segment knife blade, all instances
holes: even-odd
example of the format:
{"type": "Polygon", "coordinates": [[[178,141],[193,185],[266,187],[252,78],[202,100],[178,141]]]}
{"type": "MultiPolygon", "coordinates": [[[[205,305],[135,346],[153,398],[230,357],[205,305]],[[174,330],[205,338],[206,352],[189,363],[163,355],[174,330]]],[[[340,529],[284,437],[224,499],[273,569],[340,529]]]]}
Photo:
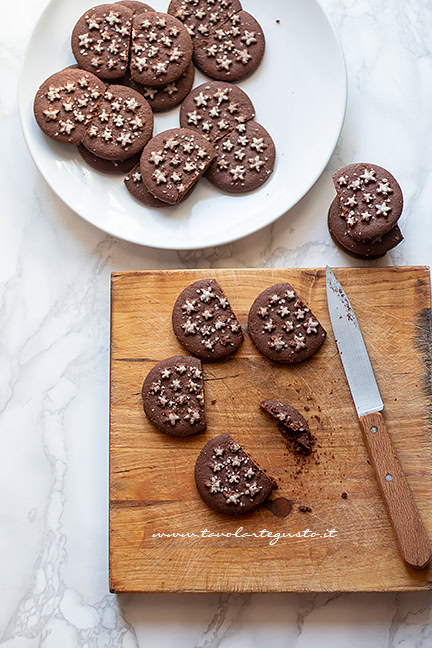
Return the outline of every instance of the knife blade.
{"type": "Polygon", "coordinates": [[[344,290],[331,269],[327,265],[326,272],[327,300],[330,317],[337,346],[357,412],[359,417],[372,412],[382,411],[384,407],[362,334],[355,314],[351,304],[344,290]]]}
{"type": "Polygon", "coordinates": [[[394,447],[382,413],[384,406],[360,327],[353,308],[343,288],[331,269],[326,266],[326,282],[328,309],[336,343],[357,413],[363,437],[374,473],[391,522],[401,556],[407,565],[416,569],[422,569],[428,565],[432,557],[430,543],[416,505],[414,497],[394,447]]]}

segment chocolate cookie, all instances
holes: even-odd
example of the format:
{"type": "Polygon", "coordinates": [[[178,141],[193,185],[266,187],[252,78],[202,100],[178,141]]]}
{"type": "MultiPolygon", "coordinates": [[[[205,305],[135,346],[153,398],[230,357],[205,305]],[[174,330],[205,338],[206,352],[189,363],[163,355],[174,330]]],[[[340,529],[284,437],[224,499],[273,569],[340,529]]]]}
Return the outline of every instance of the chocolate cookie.
{"type": "Polygon", "coordinates": [[[191,92],[182,105],[180,113],[180,126],[197,131],[206,137],[213,143],[232,131],[238,124],[246,122],[255,116],[255,108],[246,93],[236,86],[231,84],[217,81],[210,81],[197,87],[191,92]]]}
{"type": "Polygon", "coordinates": [[[87,164],[98,172],[110,174],[122,175],[129,172],[137,163],[139,164],[140,153],[126,160],[108,160],[98,157],[81,145],[78,146],[78,151],[80,155],[87,164]]]}
{"type": "Polygon", "coordinates": [[[205,74],[211,78],[233,82],[246,78],[256,70],[263,58],[265,47],[265,39],[262,29],[253,16],[245,11],[241,11],[232,16],[226,23],[203,39],[199,38],[194,38],[193,60],[197,67],[205,74]]]}
{"type": "Polygon", "coordinates": [[[152,86],[145,86],[134,81],[128,73],[122,80],[121,83],[136,90],[147,100],[154,112],[161,112],[169,110],[180,104],[190,91],[194,82],[195,70],[193,63],[191,62],[185,73],[179,79],[168,84],[157,88],[152,86]]]}
{"type": "Polygon", "coordinates": [[[399,244],[403,240],[403,236],[398,225],[396,225],[388,232],[380,238],[373,241],[357,241],[350,236],[349,229],[343,214],[338,197],[335,197],[329,209],[328,216],[328,228],[334,242],[347,253],[356,258],[367,259],[375,259],[383,256],[399,244]]]}
{"type": "Polygon", "coordinates": [[[90,123],[105,91],[105,85],[93,74],[77,69],[65,69],[48,78],[40,87],[36,94],[34,104],[34,112],[37,123],[46,135],[60,142],[70,144],[79,145],[85,136],[87,127],[90,123]]]}
{"type": "Polygon", "coordinates": [[[140,84],[157,87],[164,86],[178,79],[185,73],[192,59],[192,43],[191,38],[182,23],[170,15],[156,12],[152,12],[135,16],[133,21],[132,48],[130,66],[132,78],[140,84]]]}
{"type": "Polygon", "coordinates": [[[165,131],[155,136],[146,146],[141,157],[141,172],[144,183],[153,196],[170,204],[178,204],[206,170],[215,156],[215,150],[208,140],[200,135],[186,129],[179,128],[165,131]]]}
{"type": "Polygon", "coordinates": [[[261,505],[277,487],[275,480],[267,475],[251,457],[228,434],[222,434],[210,440],[200,452],[195,465],[195,480],[198,491],[204,502],[218,513],[235,516],[250,513],[261,505]]]}
{"type": "Polygon", "coordinates": [[[272,172],[275,164],[275,147],[272,139],[268,132],[258,123],[254,121],[238,124],[235,130],[216,143],[215,147],[218,154],[206,174],[207,179],[215,186],[225,192],[242,193],[256,189],[266,181],[272,172]]]}
{"type": "Polygon", "coordinates": [[[235,353],[243,342],[243,334],[240,324],[227,299],[222,289],[214,279],[204,279],[193,283],[184,290],[177,299],[173,309],[172,320],[174,332],[181,343],[188,351],[204,360],[215,361],[219,360],[235,353]]]}
{"type": "Polygon", "coordinates": [[[133,15],[148,12],[155,12],[155,9],[148,5],[144,3],[137,0],[119,0],[115,3],[125,6],[133,11],[133,15]]]}
{"type": "MultiPolygon", "coordinates": [[[[156,198],[151,194],[143,183],[140,168],[139,162],[126,177],[124,181],[126,187],[131,194],[141,203],[150,208],[167,208],[172,206],[156,198]]],[[[189,193],[185,195],[181,202],[184,202],[195,189],[197,185],[193,185],[189,193]]]]}
{"type": "Polygon", "coordinates": [[[199,0],[171,0],[170,4],[167,12],[183,22],[191,37],[199,36],[204,37],[210,34],[223,25],[229,17],[238,12],[243,8],[238,0],[199,0]]]}
{"type": "Polygon", "coordinates": [[[162,432],[171,436],[184,437],[198,434],[206,429],[206,423],[204,403],[203,378],[201,362],[196,358],[188,356],[173,356],[158,363],[149,373],[144,382],[142,389],[142,395],[145,414],[154,425],[162,432]]]}
{"type": "Polygon", "coordinates": [[[105,79],[115,79],[123,76],[128,66],[129,51],[133,12],[127,6],[120,4],[103,4],[94,7],[85,12],[78,21],[72,33],[72,51],[79,65],[84,69],[92,72],[105,79]]]}
{"type": "Polygon", "coordinates": [[[401,215],[403,206],[403,198],[400,186],[392,175],[386,170],[376,165],[367,163],[355,163],[344,167],[333,175],[333,180],[350,236],[357,241],[370,241],[381,237],[392,229],[401,215]]]}
{"type": "Polygon", "coordinates": [[[90,126],[82,143],[87,149],[99,157],[110,160],[123,160],[131,157],[140,152],[152,136],[153,128],[153,114],[148,103],[140,94],[133,90],[119,85],[112,85],[107,89],[90,126]]]}
{"type": "Polygon", "coordinates": [[[289,283],[278,283],[264,290],[255,300],[250,310],[248,318],[248,332],[253,342],[259,351],[269,359],[279,363],[289,364],[302,362],[316,353],[322,345],[326,336],[326,332],[310,310],[289,283]]]}
{"type": "Polygon", "coordinates": [[[315,440],[310,431],[306,420],[299,411],[290,405],[285,403],[269,400],[265,400],[260,403],[261,408],[278,421],[279,430],[295,453],[300,454],[307,455],[311,453],[315,440]]]}

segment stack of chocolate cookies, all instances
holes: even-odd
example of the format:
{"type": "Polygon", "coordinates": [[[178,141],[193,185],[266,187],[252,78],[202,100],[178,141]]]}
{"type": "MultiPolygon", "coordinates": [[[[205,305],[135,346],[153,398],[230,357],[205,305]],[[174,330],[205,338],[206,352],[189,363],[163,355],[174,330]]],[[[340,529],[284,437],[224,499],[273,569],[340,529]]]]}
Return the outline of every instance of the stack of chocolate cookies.
{"type": "Polygon", "coordinates": [[[397,223],[402,213],[403,205],[402,191],[397,181],[386,169],[371,163],[355,163],[344,167],[332,176],[337,194],[331,205],[328,214],[328,227],[333,240],[346,252],[357,258],[368,259],[379,258],[395,247],[404,239],[397,223]]]}
{"type": "Polygon", "coordinates": [[[117,174],[127,173],[125,184],[130,193],[147,207],[156,208],[178,204],[189,196],[201,176],[206,174],[210,182],[222,191],[240,193],[255,189],[265,182],[273,170],[275,159],[275,148],[270,134],[254,120],[255,110],[249,96],[229,82],[242,80],[256,70],[264,54],[265,40],[261,27],[251,15],[243,11],[239,0],[172,0],[167,13],[158,12],[148,5],[134,0],[121,1],[92,7],[80,17],[72,32],[71,47],[77,63],[48,78],[38,91],[34,104],[35,117],[41,129],[49,136],[59,142],[76,145],[84,161],[99,172],[117,174]],[[152,138],[154,125],[153,114],[174,108],[183,102],[179,129],[171,129],[152,138]],[[217,80],[202,85],[191,92],[195,74],[194,63],[202,72],[217,80]]]}

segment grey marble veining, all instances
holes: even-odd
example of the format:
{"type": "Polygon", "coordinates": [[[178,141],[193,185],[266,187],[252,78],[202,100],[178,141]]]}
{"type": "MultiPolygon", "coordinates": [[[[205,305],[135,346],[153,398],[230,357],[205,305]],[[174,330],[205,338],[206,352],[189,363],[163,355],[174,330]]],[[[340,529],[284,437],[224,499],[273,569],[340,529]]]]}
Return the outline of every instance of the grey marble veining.
{"type": "Polygon", "coordinates": [[[207,250],[176,253],[141,248],[109,237],[76,217],[50,190],[34,166],[22,139],[17,112],[16,87],[26,41],[45,0],[22,0],[18,3],[3,2],[0,26],[0,132],[3,162],[1,175],[2,223],[0,266],[0,437],[1,441],[0,464],[0,645],[15,648],[139,647],[186,648],[293,647],[299,648],[428,647],[432,645],[432,594],[258,595],[110,595],[107,586],[107,393],[108,387],[109,275],[112,270],[144,268],[359,265],[334,247],[326,229],[326,212],[333,195],[331,173],[346,162],[370,160],[389,167],[404,187],[406,206],[401,224],[406,241],[378,264],[430,264],[432,260],[432,116],[432,1],[422,0],[321,0],[341,39],[347,61],[350,99],[342,138],[324,174],[301,203],[270,227],[239,242],[207,250]]]}

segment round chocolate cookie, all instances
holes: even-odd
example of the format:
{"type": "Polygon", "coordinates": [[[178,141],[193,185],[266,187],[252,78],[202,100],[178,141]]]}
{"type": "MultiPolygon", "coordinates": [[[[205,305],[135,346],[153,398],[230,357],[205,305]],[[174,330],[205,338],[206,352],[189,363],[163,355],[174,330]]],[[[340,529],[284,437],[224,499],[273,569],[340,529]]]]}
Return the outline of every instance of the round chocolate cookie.
{"type": "Polygon", "coordinates": [[[180,125],[198,132],[214,142],[231,132],[238,124],[246,122],[255,116],[255,108],[246,93],[236,86],[228,83],[217,81],[210,81],[195,88],[186,98],[181,108],[180,115],[180,125]]]}
{"type": "Polygon", "coordinates": [[[309,429],[309,426],[306,420],[300,412],[289,404],[270,400],[265,400],[260,403],[261,408],[274,418],[278,423],[279,430],[292,449],[297,454],[307,455],[311,453],[315,440],[309,429]]]}
{"type": "Polygon", "coordinates": [[[206,174],[207,179],[215,186],[225,192],[241,193],[253,190],[262,185],[273,171],[276,153],[273,141],[268,132],[256,121],[237,124],[237,128],[215,144],[217,155],[206,174]]]}
{"type": "Polygon", "coordinates": [[[265,40],[263,32],[259,24],[252,15],[243,10],[233,15],[226,23],[206,37],[194,39],[193,60],[197,67],[205,74],[211,78],[233,82],[246,78],[256,70],[263,58],[265,47],[265,40]]]}
{"type": "Polygon", "coordinates": [[[393,176],[386,170],[376,165],[367,163],[355,163],[344,167],[333,175],[333,180],[350,236],[357,241],[372,241],[384,235],[392,229],[397,222],[402,212],[403,206],[403,198],[401,188],[393,176]]]}
{"type": "Polygon", "coordinates": [[[241,11],[242,7],[239,0],[205,0],[171,0],[170,4],[167,12],[182,21],[192,38],[199,36],[203,37],[207,36],[223,25],[234,13],[241,11]]]}
{"type": "MultiPolygon", "coordinates": [[[[167,208],[172,206],[156,198],[151,194],[143,183],[140,168],[139,162],[126,177],[124,181],[126,187],[131,194],[140,202],[147,207],[152,208],[167,208]]],[[[187,195],[185,195],[181,202],[184,202],[195,189],[197,185],[195,183],[187,195]]]]}
{"type": "Polygon", "coordinates": [[[373,241],[357,241],[350,236],[349,229],[342,211],[339,198],[336,195],[329,209],[328,216],[328,228],[333,240],[339,246],[347,253],[356,258],[365,259],[375,259],[383,256],[399,244],[403,240],[403,236],[398,225],[396,225],[388,232],[378,239],[373,241]]]}
{"type": "Polygon", "coordinates": [[[220,285],[213,279],[204,279],[193,283],[184,290],[177,299],[173,309],[172,317],[173,331],[183,346],[191,353],[204,360],[213,361],[220,360],[235,353],[244,341],[241,326],[226,297],[220,285]]]}
{"type": "Polygon", "coordinates": [[[62,143],[79,145],[84,138],[87,127],[91,121],[105,91],[105,85],[95,75],[82,70],[67,68],[49,77],[41,86],[36,93],[34,104],[34,112],[37,123],[46,135],[62,143]]]}
{"type": "Polygon", "coordinates": [[[140,94],[133,90],[119,85],[112,85],[107,89],[90,126],[82,143],[87,149],[97,156],[109,160],[122,160],[132,157],[141,151],[152,135],[153,129],[153,114],[148,103],[140,94]]]}
{"type": "Polygon", "coordinates": [[[141,159],[141,172],[144,183],[153,196],[170,204],[178,204],[207,169],[215,156],[215,150],[208,140],[200,135],[186,129],[179,128],[165,131],[152,138],[143,151],[141,159]]]}
{"type": "Polygon", "coordinates": [[[180,104],[190,91],[194,82],[195,70],[193,63],[191,63],[185,72],[179,79],[168,84],[157,88],[152,86],[145,86],[134,81],[128,72],[120,83],[134,89],[142,95],[148,102],[154,112],[163,112],[171,109],[180,104]]]}
{"type": "Polygon", "coordinates": [[[267,475],[251,457],[228,434],[222,434],[210,440],[200,452],[195,465],[195,480],[198,491],[204,502],[218,513],[235,516],[250,513],[261,505],[277,487],[276,481],[267,475]]]}
{"type": "Polygon", "coordinates": [[[248,321],[248,332],[254,344],[263,355],[277,363],[289,364],[301,362],[309,358],[319,350],[325,340],[326,332],[310,310],[289,283],[278,283],[264,290],[255,300],[249,312],[248,321]]]}
{"type": "Polygon", "coordinates": [[[137,0],[119,0],[114,4],[119,4],[125,6],[133,11],[133,15],[148,12],[155,12],[155,9],[148,5],[144,3],[137,0]]]}
{"type": "Polygon", "coordinates": [[[204,402],[203,379],[201,362],[196,358],[188,356],[173,356],[158,363],[149,373],[144,382],[142,389],[142,395],[145,414],[154,425],[162,432],[171,436],[185,437],[197,434],[206,429],[206,423],[204,402]]]}
{"type": "Polygon", "coordinates": [[[103,4],[94,7],[85,12],[78,21],[73,31],[71,44],[73,53],[80,67],[96,74],[105,79],[109,80],[123,77],[128,65],[129,51],[133,12],[127,6],[120,4],[103,4]]]}
{"type": "Polygon", "coordinates": [[[192,40],[182,23],[170,15],[156,12],[135,15],[133,22],[132,45],[130,68],[132,77],[136,82],[146,85],[157,87],[164,86],[175,81],[185,73],[191,62],[192,56],[192,40]]]}
{"type": "Polygon", "coordinates": [[[122,175],[129,172],[137,163],[139,164],[140,153],[126,160],[108,160],[98,157],[81,145],[79,145],[78,150],[79,154],[88,165],[97,171],[102,173],[111,174],[122,175]]]}

